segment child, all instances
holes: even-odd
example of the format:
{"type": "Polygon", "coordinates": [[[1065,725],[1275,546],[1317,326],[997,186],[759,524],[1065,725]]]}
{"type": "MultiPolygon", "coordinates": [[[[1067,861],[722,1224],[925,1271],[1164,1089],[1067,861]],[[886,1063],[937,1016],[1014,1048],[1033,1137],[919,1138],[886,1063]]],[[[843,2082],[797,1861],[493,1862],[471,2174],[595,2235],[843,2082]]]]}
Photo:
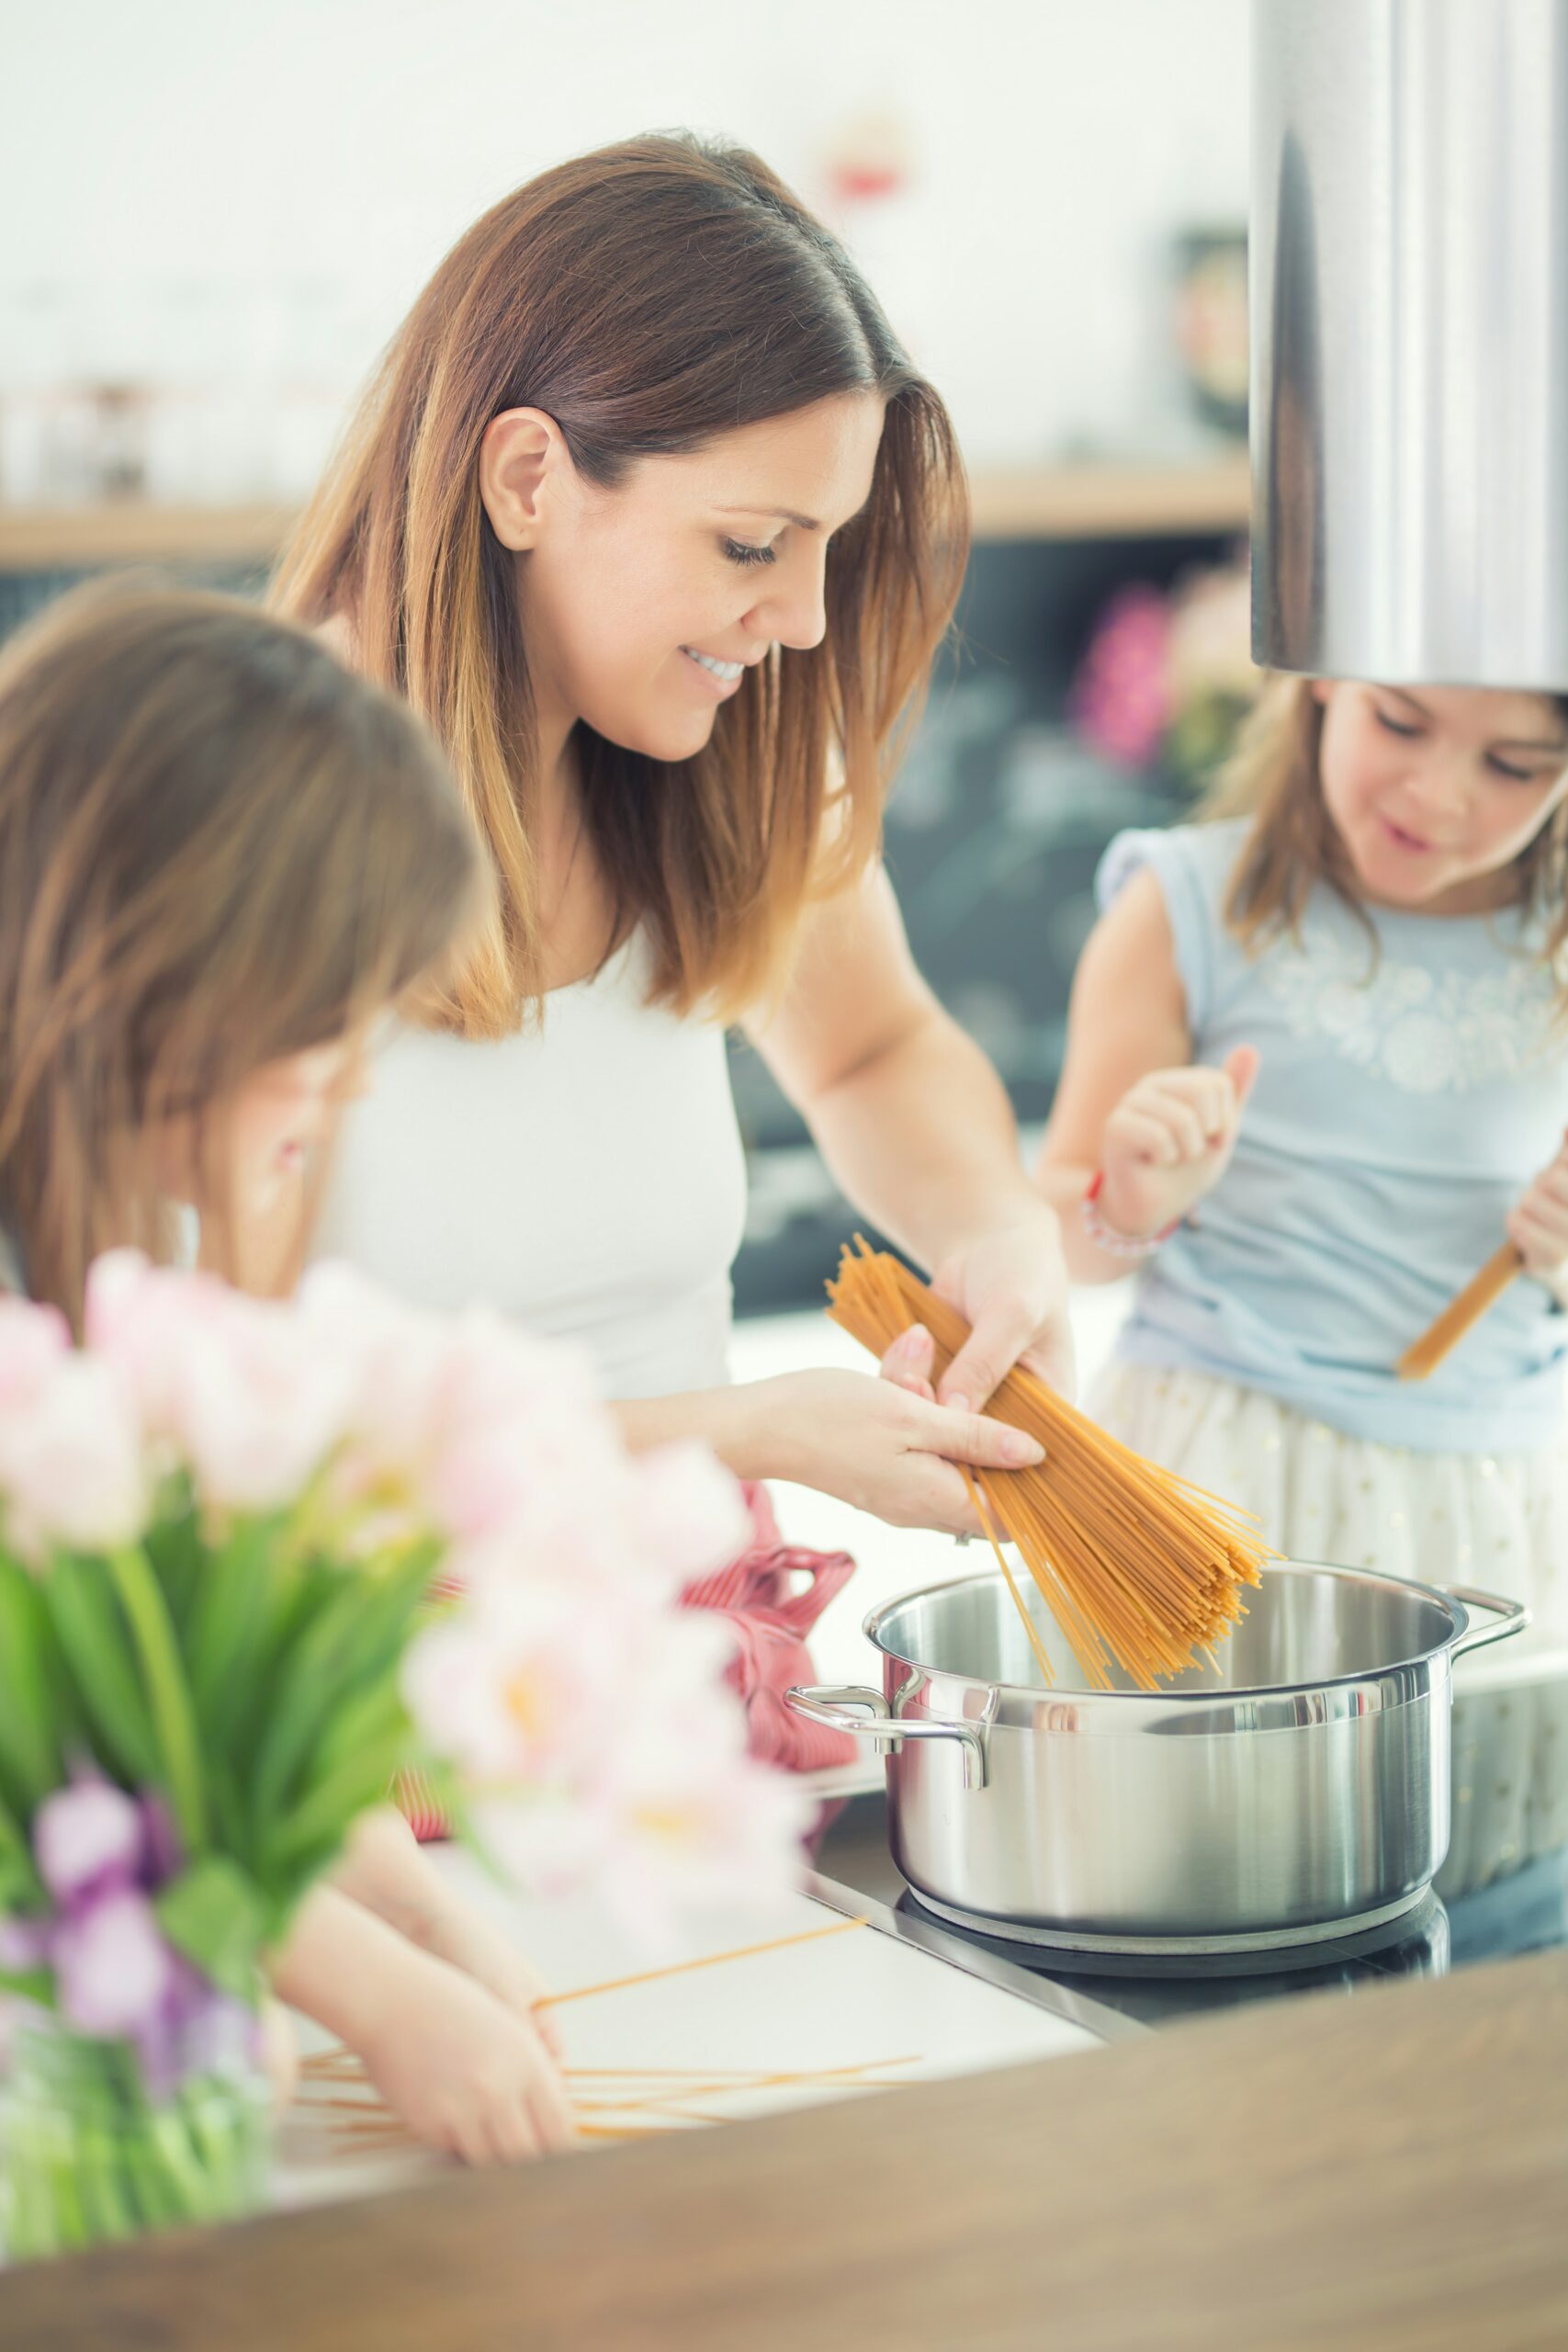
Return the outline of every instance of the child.
{"type": "Polygon", "coordinates": [[[1259,1512],[1267,1537],[1287,1554],[1441,1582],[1472,1582],[1529,1601],[1541,1642],[1568,1637],[1568,1455],[1563,1440],[1564,1261],[1568,1257],[1568,695],[1283,679],[1268,690],[1207,822],[1120,837],[1100,870],[1101,914],[1075,980],[1065,1067],[1038,1172],[1043,1191],[1063,1209],[1072,1274],[1102,1283],[1139,1266],[1132,1313],[1091,1406],[1107,1428],[1143,1453],[1259,1512]],[[1424,1385],[1400,1383],[1396,1360],[1508,1234],[1529,1270],[1424,1385]]]}
{"type": "MultiPolygon", "coordinates": [[[[162,1261],[179,1255],[195,1216],[204,1260],[233,1276],[238,1236],[265,1218],[355,1088],[367,1024],[459,944],[482,901],[476,852],[434,741],[395,699],[348,674],[310,637],[229,598],[118,587],[64,599],[0,656],[0,1230],[8,1283],[80,1319],[86,1268],[104,1248],[134,1243],[162,1261]]],[[[563,2093],[534,2009],[537,1987],[502,1936],[450,1899],[391,1815],[364,1825],[333,1885],[311,1895],[275,1970],[276,1989],[360,2051],[381,2092],[419,2134],[473,2161],[518,2156],[570,2137],[563,2093]]]]}

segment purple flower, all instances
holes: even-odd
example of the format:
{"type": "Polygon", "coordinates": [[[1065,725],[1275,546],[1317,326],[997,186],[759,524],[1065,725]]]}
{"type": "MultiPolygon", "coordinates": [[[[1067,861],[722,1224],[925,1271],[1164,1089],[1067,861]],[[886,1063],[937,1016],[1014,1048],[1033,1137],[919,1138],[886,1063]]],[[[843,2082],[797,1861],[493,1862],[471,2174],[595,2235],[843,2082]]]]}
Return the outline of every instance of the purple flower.
{"type": "Polygon", "coordinates": [[[57,1903],[67,1909],[95,1902],[103,1895],[132,1889],[140,1876],[146,1843],[143,1808],[118,1788],[96,1776],[80,1778],[50,1796],[38,1807],[33,1828],[34,1849],[40,1878],[57,1903]]]}
{"type": "Polygon", "coordinates": [[[62,1919],[51,1943],[59,2007],[69,2023],[82,2031],[104,2037],[138,2036],[152,2023],[172,1993],[175,1959],[160,1930],[149,1901],[140,1891],[130,1890],[104,1894],[62,1919]]]}
{"type": "Polygon", "coordinates": [[[169,1804],[160,1792],[154,1791],[144,1793],[139,1802],[143,1831],[143,1883],[154,1891],[167,1884],[183,1868],[184,1852],[169,1804]]]}
{"type": "Polygon", "coordinates": [[[10,1973],[22,1974],[48,1964],[51,1955],[53,1929],[51,1921],[34,1917],[0,1917],[0,1968],[10,1973]]]}
{"type": "Polygon", "coordinates": [[[179,1872],[184,1856],[167,1805],[156,1791],[135,1799],[88,1768],[39,1805],[34,1822],[34,1846],[40,1876],[58,1907],[47,1919],[0,1918],[0,1965],[18,1972],[42,1965],[52,1968],[60,2016],[65,2025],[84,2034],[134,2043],[150,2098],[165,2100],[187,2074],[243,2070],[251,2061],[256,2021],[246,2006],[223,1994],[164,1937],[151,1897],[179,1872]]]}
{"type": "Polygon", "coordinates": [[[260,2065],[259,2019],[244,2004],[222,1993],[183,1955],[171,1951],[168,1980],[163,1998],[133,2034],[148,2094],[155,2102],[166,2099],[186,2076],[220,2074],[242,2075],[260,2065]]]}

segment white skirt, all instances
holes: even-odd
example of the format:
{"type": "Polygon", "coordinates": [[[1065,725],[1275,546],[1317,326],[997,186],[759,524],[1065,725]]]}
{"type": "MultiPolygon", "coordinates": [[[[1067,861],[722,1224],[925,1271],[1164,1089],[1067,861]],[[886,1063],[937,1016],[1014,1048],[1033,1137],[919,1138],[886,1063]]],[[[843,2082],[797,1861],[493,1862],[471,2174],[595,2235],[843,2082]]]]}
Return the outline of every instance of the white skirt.
{"type": "Polygon", "coordinates": [[[1204,1374],[1113,1360],[1092,1388],[1086,1408],[1105,1429],[1145,1456],[1257,1514],[1267,1540],[1289,1557],[1377,1570],[1431,1584],[1466,1583],[1529,1604],[1533,1626],[1499,1651],[1460,1661],[1455,1671],[1453,1841],[1438,1888],[1451,1898],[1568,1841],[1568,1673],[1552,1671],[1546,1654],[1568,1649],[1568,1442],[1539,1451],[1492,1454],[1438,1453],[1367,1442],[1307,1417],[1263,1393],[1204,1374]],[[1539,1657],[1543,1678],[1467,1693],[1467,1682],[1484,1683],[1491,1658],[1517,1660],[1539,1657]]]}

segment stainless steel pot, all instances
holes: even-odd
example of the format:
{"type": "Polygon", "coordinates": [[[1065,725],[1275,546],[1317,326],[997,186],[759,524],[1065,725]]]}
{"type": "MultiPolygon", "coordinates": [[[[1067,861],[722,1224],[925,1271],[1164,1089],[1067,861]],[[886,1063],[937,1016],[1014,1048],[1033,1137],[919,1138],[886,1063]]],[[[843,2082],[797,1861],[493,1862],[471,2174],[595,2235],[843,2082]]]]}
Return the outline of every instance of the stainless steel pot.
{"type": "Polygon", "coordinates": [[[886,1757],[893,1858],[920,1900],[942,1918],[1067,1951],[1201,1955],[1278,1948],[1382,1927],[1420,1903],[1449,1846],[1450,1666],[1454,1657],[1523,1628],[1529,1612],[1516,1603],[1466,1589],[1438,1589],[1375,1574],[1302,1563],[1270,1567],[1242,1623],[1205,1666],[1153,1697],[1122,1683],[1109,1693],[1089,1692],[1043,1602],[1035,1621],[1058,1680],[1043,1690],[1010,1595],[998,1574],[931,1587],[874,1611],[863,1629],[884,1658],[884,1687],[792,1690],[788,1700],[803,1715],[872,1740],[886,1757]]]}

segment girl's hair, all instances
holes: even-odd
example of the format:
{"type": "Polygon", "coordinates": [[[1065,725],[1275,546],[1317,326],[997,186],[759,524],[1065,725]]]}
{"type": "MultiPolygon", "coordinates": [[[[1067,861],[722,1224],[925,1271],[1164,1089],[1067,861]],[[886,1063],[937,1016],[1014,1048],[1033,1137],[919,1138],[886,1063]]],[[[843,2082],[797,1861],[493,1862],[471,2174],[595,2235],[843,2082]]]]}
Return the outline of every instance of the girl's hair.
{"type": "MultiPolygon", "coordinates": [[[[1310,679],[1292,675],[1270,678],[1243,729],[1235,752],[1219,775],[1201,811],[1206,819],[1251,819],[1229,887],[1224,911],[1233,934],[1248,945],[1259,946],[1298,926],[1315,881],[1324,880],[1359,914],[1363,914],[1350,865],[1324,800],[1318,775],[1324,712],[1310,679]]],[[[1543,925],[1545,956],[1562,971],[1568,940],[1568,807],[1559,807],[1515,864],[1516,904],[1543,925]]],[[[1544,693],[1542,697],[1568,718],[1568,695],[1544,693]]]]}
{"type": "Polygon", "coordinates": [[[530,819],[537,759],[534,704],[512,556],[491,532],[479,495],[479,444],[493,417],[523,405],[548,413],[586,479],[614,487],[638,458],[697,448],[715,436],[852,390],[885,398],[886,421],[868,508],[837,536],[828,564],[826,643],[808,654],[773,651],[719,711],[710,743],[692,760],[667,766],[580,728],[585,822],[615,906],[610,953],[639,922],[651,934],[654,1001],[735,1015],[779,981],[803,907],[855,877],[876,851],[888,776],[955,603],[967,549],[967,492],[947,413],[909,361],[847,254],[754,154],[682,135],[639,138],[551,169],[497,205],[449,253],[393,342],[341,454],[302,519],[273,591],[277,606],[309,624],[341,616],[366,672],[405,694],[438,731],[501,884],[496,912],[434,1019],[473,1036],[515,1029],[540,986],[530,819]]]}
{"type": "Polygon", "coordinates": [[[174,1133],[186,1137],[206,1250],[231,1271],[235,1250],[221,1106],[258,1069],[351,1032],[449,951],[480,896],[479,861],[436,744],[396,700],[347,673],[310,637],[229,597],[118,585],[86,589],[60,602],[0,655],[0,1219],[21,1254],[28,1291],[79,1318],[86,1267],[102,1248],[125,1242],[166,1259],[174,1239],[165,1163],[174,1133]]]}

